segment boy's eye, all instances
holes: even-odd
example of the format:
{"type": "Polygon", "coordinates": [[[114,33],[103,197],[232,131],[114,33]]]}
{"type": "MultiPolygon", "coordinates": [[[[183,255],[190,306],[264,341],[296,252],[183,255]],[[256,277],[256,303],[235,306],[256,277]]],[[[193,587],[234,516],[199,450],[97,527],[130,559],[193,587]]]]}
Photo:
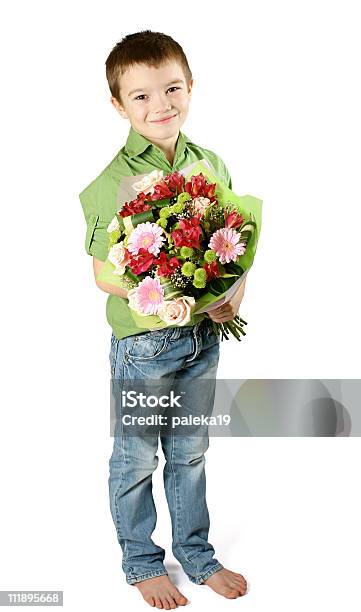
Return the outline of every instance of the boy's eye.
{"type": "MultiPolygon", "coordinates": [[[[143,100],[146,96],[145,94],[141,94],[139,95],[134,99],[137,100],[143,100]]],[[[169,88],[168,88],[167,92],[171,90],[177,90],[181,88],[179,87],[173,86],[169,88]]]]}

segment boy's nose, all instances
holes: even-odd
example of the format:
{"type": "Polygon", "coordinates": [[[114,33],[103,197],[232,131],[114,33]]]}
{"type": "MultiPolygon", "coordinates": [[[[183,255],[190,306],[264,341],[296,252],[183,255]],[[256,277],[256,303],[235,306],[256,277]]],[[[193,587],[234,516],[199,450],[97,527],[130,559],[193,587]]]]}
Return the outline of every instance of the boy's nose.
{"type": "Polygon", "coordinates": [[[168,99],[167,98],[162,96],[163,95],[159,95],[153,99],[152,111],[155,115],[159,115],[159,116],[166,113],[167,112],[171,109],[171,105],[168,99]]]}

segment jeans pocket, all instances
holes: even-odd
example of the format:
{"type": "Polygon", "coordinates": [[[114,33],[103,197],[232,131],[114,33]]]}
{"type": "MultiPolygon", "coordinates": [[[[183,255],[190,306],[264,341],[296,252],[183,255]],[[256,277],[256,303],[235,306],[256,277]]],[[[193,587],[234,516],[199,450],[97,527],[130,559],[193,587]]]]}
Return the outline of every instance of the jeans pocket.
{"type": "Polygon", "coordinates": [[[126,355],[132,360],[140,360],[144,361],[154,359],[158,357],[165,352],[169,344],[171,330],[167,330],[153,333],[151,332],[128,337],[125,351],[126,355]]]}

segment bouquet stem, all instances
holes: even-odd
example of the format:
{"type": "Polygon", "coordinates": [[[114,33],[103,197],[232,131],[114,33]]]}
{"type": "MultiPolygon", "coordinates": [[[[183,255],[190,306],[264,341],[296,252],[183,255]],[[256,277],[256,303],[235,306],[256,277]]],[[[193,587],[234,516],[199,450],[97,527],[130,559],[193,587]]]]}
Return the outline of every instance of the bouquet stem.
{"type": "Polygon", "coordinates": [[[230,332],[239,342],[242,339],[240,333],[245,337],[246,333],[242,327],[248,323],[237,314],[233,320],[222,323],[217,323],[212,320],[213,329],[216,334],[221,334],[221,341],[229,339],[230,332]]]}

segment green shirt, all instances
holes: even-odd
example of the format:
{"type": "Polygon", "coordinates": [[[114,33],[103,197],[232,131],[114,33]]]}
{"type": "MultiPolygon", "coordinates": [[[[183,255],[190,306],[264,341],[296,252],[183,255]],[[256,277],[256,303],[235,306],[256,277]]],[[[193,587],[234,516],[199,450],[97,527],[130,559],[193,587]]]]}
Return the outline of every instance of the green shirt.
{"type": "MultiPolygon", "coordinates": [[[[173,165],[169,163],[163,152],[155,145],[130,127],[129,134],[125,145],[105,168],[79,195],[87,226],[85,240],[85,248],[87,253],[102,261],[106,260],[108,252],[108,238],[107,227],[117,211],[117,197],[121,181],[123,176],[134,176],[140,174],[149,173],[156,168],[167,174],[183,168],[200,159],[207,159],[213,167],[215,172],[226,185],[232,188],[231,177],[222,159],[213,152],[193,143],[184,133],[180,132],[177,141],[173,165]]],[[[112,328],[114,335],[119,339],[149,330],[135,327],[128,304],[128,300],[114,295],[108,295],[106,313],[108,322],[112,328]]],[[[188,325],[193,325],[201,320],[206,315],[200,314],[192,317],[188,325]]]]}

